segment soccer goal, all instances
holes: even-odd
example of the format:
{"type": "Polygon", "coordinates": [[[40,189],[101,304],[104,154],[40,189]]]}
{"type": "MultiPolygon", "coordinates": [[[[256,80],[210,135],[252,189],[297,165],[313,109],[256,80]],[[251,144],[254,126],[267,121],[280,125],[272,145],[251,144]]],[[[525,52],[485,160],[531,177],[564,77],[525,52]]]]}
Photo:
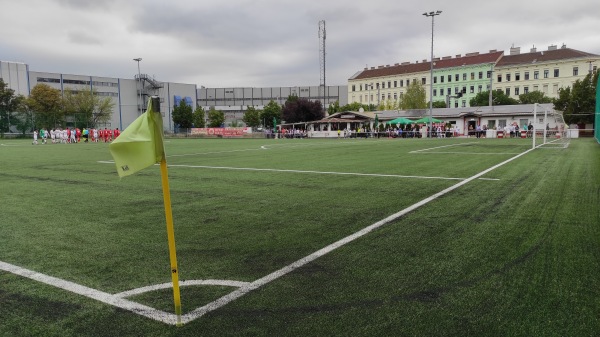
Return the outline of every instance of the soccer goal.
{"type": "Polygon", "coordinates": [[[534,109],[534,127],[533,148],[567,148],[569,145],[571,137],[571,132],[564,120],[562,112],[547,108],[541,105],[535,104],[534,109]]]}

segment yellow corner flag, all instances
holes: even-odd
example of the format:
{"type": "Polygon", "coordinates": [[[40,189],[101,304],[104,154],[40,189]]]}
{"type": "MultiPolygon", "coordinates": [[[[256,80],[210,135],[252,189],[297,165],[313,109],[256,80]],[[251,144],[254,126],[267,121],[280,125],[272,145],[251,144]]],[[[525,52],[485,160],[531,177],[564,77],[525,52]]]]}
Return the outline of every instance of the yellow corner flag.
{"type": "Polygon", "coordinates": [[[121,177],[127,176],[137,172],[149,166],[160,162],[164,156],[163,133],[163,125],[161,115],[152,108],[152,98],[148,104],[147,111],[140,116],[119,135],[109,146],[111,154],[116,164],[118,175],[121,177]]]}
{"type": "Polygon", "coordinates": [[[160,162],[162,186],[168,239],[172,283],[177,327],[182,325],[181,315],[182,311],[181,305],[176,251],[168,175],[163,139],[163,126],[158,97],[152,97],[149,101],[147,111],[136,119],[130,126],[125,129],[117,139],[110,144],[109,148],[116,164],[118,174],[121,178],[135,173],[149,166],[160,162]]]}

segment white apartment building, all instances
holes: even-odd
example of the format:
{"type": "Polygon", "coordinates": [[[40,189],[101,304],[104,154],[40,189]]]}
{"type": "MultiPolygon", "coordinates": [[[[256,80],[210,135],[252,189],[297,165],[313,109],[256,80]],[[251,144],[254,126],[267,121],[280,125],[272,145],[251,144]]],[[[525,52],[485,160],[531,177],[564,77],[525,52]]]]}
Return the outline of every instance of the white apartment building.
{"type": "Polygon", "coordinates": [[[559,88],[571,87],[578,80],[582,80],[590,72],[595,72],[600,62],[600,56],[585,52],[568,48],[563,44],[559,49],[554,44],[544,51],[539,51],[532,47],[528,53],[520,53],[520,47],[511,47],[510,54],[503,56],[495,66],[493,86],[495,90],[502,90],[508,96],[517,99],[519,95],[533,91],[540,91],[550,98],[557,98],[559,88]]]}

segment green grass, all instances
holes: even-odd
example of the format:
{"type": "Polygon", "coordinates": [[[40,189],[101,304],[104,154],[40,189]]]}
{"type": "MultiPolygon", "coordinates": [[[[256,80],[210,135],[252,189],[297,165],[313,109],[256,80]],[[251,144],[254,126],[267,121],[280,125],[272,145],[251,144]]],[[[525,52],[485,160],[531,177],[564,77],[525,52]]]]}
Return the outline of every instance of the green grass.
{"type": "MultiPolygon", "coordinates": [[[[537,149],[485,175],[495,180],[475,180],[377,230],[182,327],[169,326],[99,302],[5,272],[0,272],[0,336],[415,336],[588,336],[600,332],[600,147],[591,139],[577,139],[566,149],[537,149]]],[[[530,148],[531,143],[523,139],[241,140],[187,139],[166,141],[180,276],[182,280],[221,279],[251,282],[264,276],[461,181],[390,176],[322,174],[307,171],[459,178],[467,178],[530,148]],[[224,167],[266,170],[231,170],[224,167]]],[[[107,144],[31,145],[28,140],[1,141],[0,166],[0,260],[110,293],[171,281],[159,169],[156,165],[128,178],[118,179],[114,165],[97,162],[111,160],[107,144]]],[[[201,286],[181,288],[184,313],[216,299],[234,288],[201,286]]],[[[170,290],[161,290],[129,298],[161,310],[173,312],[170,290]]]]}

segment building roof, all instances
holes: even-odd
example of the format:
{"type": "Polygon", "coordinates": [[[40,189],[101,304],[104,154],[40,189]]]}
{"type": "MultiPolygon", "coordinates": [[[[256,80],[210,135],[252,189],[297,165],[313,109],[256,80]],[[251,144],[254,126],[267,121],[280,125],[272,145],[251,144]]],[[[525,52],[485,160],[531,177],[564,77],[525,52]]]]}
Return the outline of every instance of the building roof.
{"type": "MultiPolygon", "coordinates": [[[[500,117],[505,116],[532,115],[535,109],[534,104],[521,104],[517,105],[507,105],[472,107],[450,108],[436,108],[432,110],[432,117],[440,119],[459,118],[472,115],[475,116],[487,117],[496,116],[500,117]]],[[[429,109],[415,109],[411,110],[389,110],[370,112],[355,112],[349,111],[336,113],[326,117],[322,120],[309,123],[343,122],[347,122],[367,120],[373,120],[377,114],[379,121],[383,122],[395,119],[399,117],[403,117],[411,119],[419,119],[423,117],[429,116],[429,109]]],[[[552,103],[538,105],[538,113],[543,113],[545,108],[549,111],[554,111],[552,103]]]]}
{"type": "MultiPolygon", "coordinates": [[[[388,66],[390,65],[367,68],[353,75],[350,80],[364,79],[415,73],[429,71],[432,63],[425,60],[423,62],[395,64],[394,66],[388,66]]],[[[448,68],[480,64],[495,63],[501,58],[504,52],[502,51],[491,50],[489,53],[481,54],[477,52],[467,54],[463,56],[459,55],[455,57],[448,56],[440,58],[434,58],[434,69],[438,70],[448,68]]]]}
{"type": "Polygon", "coordinates": [[[569,59],[584,58],[597,58],[600,56],[589,53],[569,48],[563,45],[560,49],[552,49],[544,51],[537,51],[534,49],[528,53],[519,53],[512,55],[503,56],[496,65],[498,67],[518,65],[524,65],[569,59]]]}

